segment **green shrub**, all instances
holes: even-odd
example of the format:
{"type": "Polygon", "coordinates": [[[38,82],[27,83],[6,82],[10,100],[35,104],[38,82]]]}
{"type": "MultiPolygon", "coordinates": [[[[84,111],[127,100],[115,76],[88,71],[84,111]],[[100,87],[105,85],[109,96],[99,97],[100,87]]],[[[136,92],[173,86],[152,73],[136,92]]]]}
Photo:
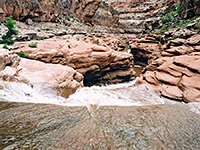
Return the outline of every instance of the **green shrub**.
{"type": "Polygon", "coordinates": [[[8,47],[7,44],[4,44],[3,48],[6,49],[10,50],[9,49],[8,47]]]}
{"type": "Polygon", "coordinates": [[[162,26],[160,30],[163,31],[163,30],[167,30],[168,28],[166,26],[162,26]]]}
{"type": "Polygon", "coordinates": [[[41,32],[42,29],[37,29],[38,32],[41,32]]]}
{"type": "Polygon", "coordinates": [[[36,40],[41,40],[41,38],[40,37],[36,37],[36,40]]]}
{"type": "Polygon", "coordinates": [[[13,36],[18,34],[18,32],[15,28],[14,25],[16,24],[15,20],[14,22],[11,16],[10,17],[6,17],[7,22],[5,24],[4,22],[4,27],[5,25],[8,29],[7,33],[4,35],[2,35],[2,40],[0,42],[1,44],[5,44],[10,45],[14,43],[16,41],[12,40],[13,36]]]}
{"type": "Polygon", "coordinates": [[[176,12],[179,16],[181,12],[181,3],[179,1],[177,8],[176,7],[176,12]]]}
{"type": "Polygon", "coordinates": [[[176,35],[173,35],[172,38],[175,39],[180,37],[176,35]]]}
{"type": "Polygon", "coordinates": [[[33,48],[37,48],[37,42],[31,42],[33,43],[29,44],[29,47],[33,48]]]}
{"type": "Polygon", "coordinates": [[[25,53],[23,52],[25,51],[20,51],[18,54],[19,57],[26,58],[27,57],[25,53]]]}

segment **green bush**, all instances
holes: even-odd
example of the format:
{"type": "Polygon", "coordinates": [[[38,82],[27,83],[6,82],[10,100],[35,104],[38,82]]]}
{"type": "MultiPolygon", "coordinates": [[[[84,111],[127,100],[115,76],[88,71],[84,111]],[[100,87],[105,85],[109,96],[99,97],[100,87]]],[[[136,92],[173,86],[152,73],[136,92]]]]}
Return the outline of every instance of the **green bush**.
{"type": "Polygon", "coordinates": [[[4,23],[4,27],[5,25],[8,29],[7,33],[4,35],[2,35],[2,40],[0,42],[1,44],[5,44],[10,45],[14,43],[16,41],[12,40],[13,36],[18,34],[18,32],[15,28],[14,25],[16,24],[15,20],[14,22],[11,16],[10,17],[6,17],[7,21],[8,22],[4,23]]]}
{"type": "Polygon", "coordinates": [[[25,51],[20,51],[18,54],[19,57],[26,58],[27,57],[25,53],[23,52],[25,51]]]}
{"type": "Polygon", "coordinates": [[[176,35],[173,35],[172,38],[175,39],[180,37],[176,35]]]}
{"type": "Polygon", "coordinates": [[[37,42],[31,42],[33,43],[29,44],[29,47],[33,48],[37,48],[37,42]]]}
{"type": "Polygon", "coordinates": [[[9,49],[8,47],[7,44],[4,44],[3,48],[6,49],[10,50],[9,49]]]}

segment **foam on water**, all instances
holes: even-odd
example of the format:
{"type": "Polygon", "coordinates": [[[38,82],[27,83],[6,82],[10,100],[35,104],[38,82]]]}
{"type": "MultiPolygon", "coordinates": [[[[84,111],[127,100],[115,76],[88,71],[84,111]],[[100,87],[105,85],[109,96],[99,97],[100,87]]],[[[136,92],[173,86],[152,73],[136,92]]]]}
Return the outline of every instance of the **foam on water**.
{"type": "Polygon", "coordinates": [[[130,81],[132,82],[117,84],[109,85],[100,87],[98,86],[86,87],[78,89],[75,94],[71,95],[67,100],[82,103],[82,104],[87,106],[91,104],[94,104],[102,106],[108,105],[123,106],[137,106],[155,104],[164,104],[164,100],[162,99],[154,93],[151,92],[139,87],[135,87],[133,86],[135,82],[136,81],[130,81]]]}
{"type": "Polygon", "coordinates": [[[188,103],[190,104],[186,104],[190,107],[190,110],[196,113],[200,114],[200,103],[188,103]]]}
{"type": "MultiPolygon", "coordinates": [[[[134,87],[135,81],[124,83],[109,85],[105,86],[101,86],[84,87],[79,89],[67,99],[63,98],[64,97],[57,96],[57,92],[53,89],[47,85],[35,85],[32,87],[26,84],[18,82],[12,82],[0,81],[0,99],[7,101],[14,102],[38,103],[54,104],[58,105],[71,106],[85,106],[90,107],[90,105],[105,106],[140,106],[145,105],[166,104],[170,103],[172,104],[177,103],[172,101],[161,98],[156,94],[145,89],[140,87],[134,87]]],[[[200,113],[200,103],[191,103],[187,105],[191,108],[193,112],[200,113]]]]}
{"type": "Polygon", "coordinates": [[[56,95],[56,90],[54,90],[48,87],[49,86],[35,85],[32,87],[24,83],[18,82],[10,82],[0,81],[0,99],[2,99],[6,101],[14,102],[18,102],[37,103],[41,103],[58,104],[62,104],[65,99],[56,95]]]}
{"type": "Polygon", "coordinates": [[[73,106],[87,106],[91,104],[102,105],[109,105],[128,106],[133,105],[156,104],[162,104],[165,102],[155,94],[141,88],[133,86],[135,81],[130,82],[126,83],[118,84],[104,86],[98,87],[100,86],[85,87],[78,89],[75,94],[72,95],[67,99],[56,95],[56,91],[46,85],[35,85],[32,87],[26,84],[18,82],[10,82],[0,81],[1,88],[0,93],[0,99],[8,101],[17,102],[40,103],[56,104],[60,105],[73,106]]]}

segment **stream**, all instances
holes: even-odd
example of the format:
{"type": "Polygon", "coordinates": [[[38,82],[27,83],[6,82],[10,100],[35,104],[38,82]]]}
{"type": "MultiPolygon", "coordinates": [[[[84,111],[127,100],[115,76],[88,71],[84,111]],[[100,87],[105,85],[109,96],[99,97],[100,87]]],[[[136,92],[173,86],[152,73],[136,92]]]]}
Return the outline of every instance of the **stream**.
{"type": "Polygon", "coordinates": [[[7,150],[24,149],[43,150],[89,150],[97,149],[102,150],[106,149],[111,150],[145,150],[174,149],[187,150],[192,149],[196,150],[200,149],[200,103],[192,103],[188,104],[177,102],[162,98],[154,93],[139,87],[134,86],[135,81],[125,83],[102,86],[83,87],[77,90],[75,94],[66,99],[56,95],[56,91],[40,85],[35,85],[31,87],[23,83],[0,81],[0,150],[7,150]]]}

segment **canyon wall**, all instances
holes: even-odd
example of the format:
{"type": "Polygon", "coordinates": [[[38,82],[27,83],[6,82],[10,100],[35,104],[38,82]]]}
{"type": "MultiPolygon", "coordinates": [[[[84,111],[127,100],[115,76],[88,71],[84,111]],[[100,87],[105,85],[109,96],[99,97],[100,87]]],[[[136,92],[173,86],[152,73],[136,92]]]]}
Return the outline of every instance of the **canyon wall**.
{"type": "Polygon", "coordinates": [[[1,0],[0,3],[0,22],[4,22],[5,21],[5,17],[10,16],[14,16],[12,17],[16,20],[24,21],[29,18],[35,21],[52,22],[61,22],[64,16],[66,16],[70,13],[71,13],[85,23],[93,24],[94,16],[95,13],[98,8],[98,6],[101,1],[99,0],[84,0],[80,1],[76,0],[39,0],[20,0],[22,1],[14,0],[1,0]]]}
{"type": "MultiPolygon", "coordinates": [[[[118,1],[113,1],[107,0],[103,1],[99,0],[81,0],[83,1],[77,0],[19,0],[21,1],[15,0],[0,0],[0,22],[4,22],[6,16],[12,16],[16,20],[24,21],[29,18],[35,21],[54,22],[62,22],[63,17],[71,13],[83,22],[92,25],[95,23],[100,25],[111,26],[114,24],[118,24],[120,11],[117,9],[125,9],[128,11],[130,10],[127,8],[133,8],[143,3],[150,1],[148,0],[134,0],[124,1],[126,0],[118,1]]],[[[166,3],[171,1],[176,2],[181,1],[181,16],[184,18],[188,18],[200,15],[200,0],[168,0],[166,3]]]]}
{"type": "Polygon", "coordinates": [[[62,5],[62,1],[60,0],[44,0],[40,1],[36,0],[31,1],[29,0],[20,0],[22,1],[14,0],[1,0],[0,3],[0,21],[3,22],[5,21],[5,17],[8,16],[14,16],[12,17],[16,20],[24,21],[28,18],[30,18],[36,21],[47,21],[58,22],[59,18],[62,13],[63,9],[59,9],[63,7],[62,5]]]}

